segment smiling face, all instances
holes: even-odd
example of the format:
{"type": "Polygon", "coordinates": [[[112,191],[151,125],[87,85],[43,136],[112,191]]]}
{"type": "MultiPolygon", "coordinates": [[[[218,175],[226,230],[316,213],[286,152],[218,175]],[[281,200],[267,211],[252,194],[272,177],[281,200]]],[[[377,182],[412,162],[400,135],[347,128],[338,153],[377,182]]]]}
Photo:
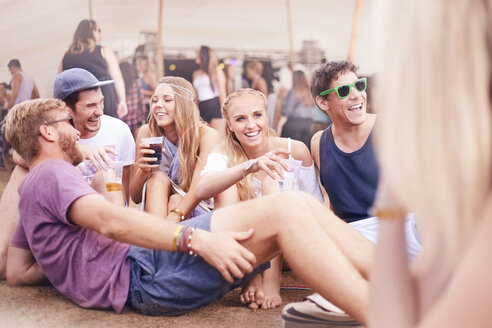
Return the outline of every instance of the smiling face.
{"type": "Polygon", "coordinates": [[[98,89],[80,91],[78,100],[75,105],[75,111],[72,112],[75,128],[80,131],[82,140],[95,136],[99,130],[101,125],[100,117],[104,114],[104,97],[99,87],[98,89]]]}
{"type": "Polygon", "coordinates": [[[233,100],[228,108],[227,115],[227,124],[232,133],[234,133],[243,148],[252,148],[261,144],[268,138],[268,120],[265,103],[259,98],[254,95],[250,95],[246,94],[238,97],[233,100]]]}
{"type": "Polygon", "coordinates": [[[173,90],[168,85],[160,83],[157,87],[151,100],[151,108],[152,114],[157,123],[158,126],[163,128],[172,124],[174,124],[175,113],[176,107],[175,96],[173,90]]]}
{"type": "MultiPolygon", "coordinates": [[[[359,92],[355,87],[352,87],[350,93],[346,98],[340,99],[334,91],[325,97],[318,96],[316,100],[320,108],[324,110],[330,117],[335,125],[339,125],[358,126],[365,122],[366,118],[366,108],[367,96],[366,91],[359,92]]],[[[352,83],[358,79],[357,75],[350,71],[342,73],[335,79],[334,79],[329,87],[330,89],[341,85],[352,83]]]]}

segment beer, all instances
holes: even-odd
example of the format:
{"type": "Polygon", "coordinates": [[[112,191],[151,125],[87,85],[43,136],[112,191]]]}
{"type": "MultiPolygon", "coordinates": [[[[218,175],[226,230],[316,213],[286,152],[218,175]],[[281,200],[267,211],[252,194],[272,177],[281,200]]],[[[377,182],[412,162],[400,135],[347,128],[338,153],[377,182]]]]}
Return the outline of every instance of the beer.
{"type": "Polygon", "coordinates": [[[119,182],[107,182],[105,183],[107,192],[121,191],[122,189],[122,184],[119,182]]]}

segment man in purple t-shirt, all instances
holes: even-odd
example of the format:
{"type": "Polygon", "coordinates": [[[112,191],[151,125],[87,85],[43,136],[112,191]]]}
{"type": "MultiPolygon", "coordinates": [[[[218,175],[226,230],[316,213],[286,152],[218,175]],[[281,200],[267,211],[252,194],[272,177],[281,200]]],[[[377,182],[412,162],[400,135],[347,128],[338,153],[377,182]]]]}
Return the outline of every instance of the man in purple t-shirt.
{"type": "MultiPolygon", "coordinates": [[[[346,253],[337,247],[341,235],[358,243],[369,242],[338,219],[315,199],[306,194],[285,193],[267,196],[247,202],[243,202],[176,224],[143,212],[114,205],[85,184],[83,177],[73,166],[83,160],[76,143],[81,134],[72,126],[68,109],[62,101],[51,99],[40,99],[19,104],[10,111],[6,119],[6,137],[15,149],[25,160],[30,170],[19,189],[20,197],[19,207],[20,219],[10,246],[8,255],[7,278],[10,285],[36,284],[48,279],[56,289],[83,307],[113,309],[118,312],[128,305],[146,314],[177,315],[219,299],[232,288],[241,285],[268,266],[260,265],[282,252],[292,268],[311,286],[359,320],[364,321],[368,290],[361,273],[355,269],[357,253],[346,253]],[[326,283],[337,280],[337,284],[326,283]]],[[[246,166],[236,173],[242,176],[266,164],[264,162],[246,166]]]]}

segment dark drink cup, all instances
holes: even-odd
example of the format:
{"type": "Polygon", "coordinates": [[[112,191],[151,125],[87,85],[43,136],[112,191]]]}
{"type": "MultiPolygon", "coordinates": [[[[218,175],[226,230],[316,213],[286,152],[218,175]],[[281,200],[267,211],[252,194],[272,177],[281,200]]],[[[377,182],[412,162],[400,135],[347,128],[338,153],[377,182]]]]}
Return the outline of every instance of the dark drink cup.
{"type": "Polygon", "coordinates": [[[157,159],[157,160],[153,162],[149,162],[149,164],[153,165],[157,165],[161,163],[162,155],[162,148],[163,142],[162,137],[156,137],[152,138],[143,138],[142,141],[150,146],[150,149],[154,150],[154,154],[145,154],[144,157],[158,158],[157,159]]]}

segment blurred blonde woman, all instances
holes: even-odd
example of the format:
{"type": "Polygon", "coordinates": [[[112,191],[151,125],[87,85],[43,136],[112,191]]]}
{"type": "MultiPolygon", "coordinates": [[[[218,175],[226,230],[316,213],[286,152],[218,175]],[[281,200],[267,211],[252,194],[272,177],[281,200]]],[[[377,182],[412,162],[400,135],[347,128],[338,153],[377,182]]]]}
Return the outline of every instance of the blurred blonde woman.
{"type": "Polygon", "coordinates": [[[206,125],[199,117],[195,93],[191,84],[183,78],[177,77],[165,77],[160,79],[150,103],[151,109],[149,116],[149,123],[142,126],[139,131],[136,142],[137,146],[135,164],[130,185],[130,191],[132,199],[136,204],[144,201],[144,210],[154,214],[175,221],[180,221],[186,218],[203,213],[198,204],[195,187],[201,171],[211,148],[220,141],[218,132],[206,125]],[[146,154],[150,155],[154,154],[154,150],[150,149],[148,144],[142,141],[143,138],[163,136],[163,144],[162,159],[159,165],[151,163],[156,161],[156,157],[145,157],[146,154]],[[177,187],[186,193],[183,198],[178,193],[171,195],[171,191],[177,187]],[[175,187],[171,188],[173,182],[175,187]]]}
{"type": "MultiPolygon", "coordinates": [[[[240,89],[228,96],[223,107],[223,115],[226,121],[225,141],[211,151],[197,188],[197,194],[200,199],[207,199],[213,196],[215,208],[219,208],[235,203],[252,199],[267,193],[271,193],[279,191],[277,179],[284,177],[283,169],[288,169],[284,160],[291,156],[302,163],[297,181],[298,188],[315,196],[320,200],[323,199],[317,179],[313,162],[307,147],[301,142],[285,138],[278,137],[271,132],[268,122],[266,98],[261,92],[251,89],[240,89]]],[[[263,283],[261,277],[255,278],[243,291],[241,295],[241,302],[250,304],[253,309],[261,305],[263,309],[274,308],[281,304],[280,292],[281,274],[281,259],[278,257],[272,261],[272,268],[264,272],[263,283]]]]}
{"type": "Polygon", "coordinates": [[[380,111],[376,134],[383,180],[376,205],[381,219],[379,239],[372,279],[369,323],[374,327],[491,327],[492,321],[490,306],[492,299],[492,263],[489,258],[492,247],[492,200],[491,196],[492,148],[491,110],[492,88],[492,0],[432,1],[417,0],[413,1],[387,1],[385,9],[386,36],[383,61],[384,67],[378,79],[377,107],[380,111]],[[410,210],[415,211],[423,243],[422,251],[410,268],[405,260],[403,225],[402,214],[410,210]]]}
{"type": "Polygon", "coordinates": [[[224,123],[221,112],[221,108],[226,96],[226,76],[222,69],[219,68],[217,56],[213,50],[207,46],[202,46],[197,50],[196,62],[200,68],[193,73],[193,85],[198,96],[200,115],[204,121],[210,124],[210,126],[220,131],[223,131],[224,123]]]}

